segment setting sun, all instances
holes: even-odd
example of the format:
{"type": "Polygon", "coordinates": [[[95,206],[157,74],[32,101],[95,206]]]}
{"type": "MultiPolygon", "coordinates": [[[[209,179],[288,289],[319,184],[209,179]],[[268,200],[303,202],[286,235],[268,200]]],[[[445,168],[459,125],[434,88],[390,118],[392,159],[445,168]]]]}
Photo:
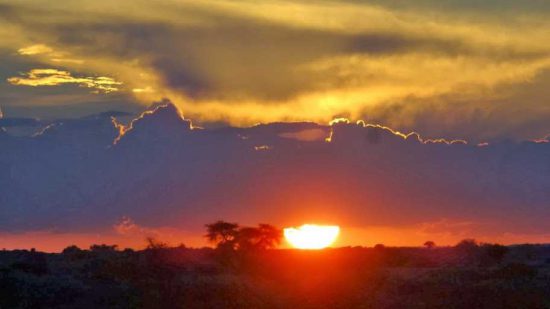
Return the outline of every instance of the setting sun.
{"type": "Polygon", "coordinates": [[[284,229],[284,235],[286,239],[294,248],[303,249],[322,249],[327,247],[335,241],[340,231],[339,226],[328,226],[309,224],[305,224],[299,227],[290,227],[284,229]]]}

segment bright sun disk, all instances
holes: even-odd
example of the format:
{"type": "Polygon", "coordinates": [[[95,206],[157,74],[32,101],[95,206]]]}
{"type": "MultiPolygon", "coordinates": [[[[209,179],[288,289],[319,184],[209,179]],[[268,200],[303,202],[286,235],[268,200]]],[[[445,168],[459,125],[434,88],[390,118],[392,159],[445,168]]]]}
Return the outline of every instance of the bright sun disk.
{"type": "Polygon", "coordinates": [[[284,229],[284,235],[286,239],[294,248],[303,249],[322,249],[327,247],[335,241],[340,231],[339,226],[329,226],[309,224],[305,224],[299,227],[290,227],[284,229]]]}

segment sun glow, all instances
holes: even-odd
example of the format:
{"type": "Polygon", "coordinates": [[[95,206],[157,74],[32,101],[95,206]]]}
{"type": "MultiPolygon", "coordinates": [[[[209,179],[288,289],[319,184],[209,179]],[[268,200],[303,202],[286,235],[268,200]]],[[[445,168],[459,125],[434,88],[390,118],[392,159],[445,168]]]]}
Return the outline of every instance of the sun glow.
{"type": "Polygon", "coordinates": [[[299,227],[290,227],[284,229],[284,235],[286,239],[294,248],[303,249],[322,249],[327,247],[335,241],[339,234],[340,230],[339,226],[328,226],[309,224],[305,224],[299,227]]]}

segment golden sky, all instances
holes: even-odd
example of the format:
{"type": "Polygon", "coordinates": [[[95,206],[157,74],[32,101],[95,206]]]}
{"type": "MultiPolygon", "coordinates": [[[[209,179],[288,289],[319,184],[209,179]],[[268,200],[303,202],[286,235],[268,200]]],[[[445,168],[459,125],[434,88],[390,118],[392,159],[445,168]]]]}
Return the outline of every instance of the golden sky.
{"type": "Polygon", "coordinates": [[[112,101],[124,101],[131,105],[146,106],[164,97],[176,103],[187,117],[201,123],[219,122],[241,125],[278,121],[311,121],[326,123],[337,116],[385,125],[406,131],[417,130],[429,137],[444,136],[482,141],[497,138],[538,138],[549,133],[550,104],[548,100],[550,77],[550,5],[540,1],[462,1],[458,0],[386,1],[236,1],[214,0],[186,1],[61,1],[0,1],[0,51],[4,59],[0,61],[0,68],[4,83],[1,87],[0,106],[74,105],[95,102],[104,109],[112,101]]]}

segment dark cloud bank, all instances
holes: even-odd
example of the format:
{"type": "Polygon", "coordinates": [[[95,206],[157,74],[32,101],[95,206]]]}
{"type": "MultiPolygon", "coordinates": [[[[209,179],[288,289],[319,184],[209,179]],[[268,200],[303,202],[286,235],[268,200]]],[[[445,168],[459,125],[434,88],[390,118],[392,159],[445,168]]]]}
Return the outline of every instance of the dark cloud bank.
{"type": "Polygon", "coordinates": [[[199,231],[204,223],[220,218],[242,222],[300,223],[306,221],[329,221],[351,226],[407,226],[445,219],[458,222],[475,222],[479,232],[504,233],[548,233],[547,223],[550,218],[550,142],[505,142],[485,146],[423,142],[414,134],[404,138],[383,127],[342,123],[326,126],[309,123],[276,123],[244,128],[199,129],[183,118],[172,104],[144,114],[119,138],[120,128],[110,113],[78,119],[54,122],[32,137],[17,137],[0,130],[0,228],[5,232],[44,230],[83,232],[109,228],[122,217],[130,217],[141,225],[178,227],[199,231]],[[330,135],[330,143],[323,139],[330,135]]]}

